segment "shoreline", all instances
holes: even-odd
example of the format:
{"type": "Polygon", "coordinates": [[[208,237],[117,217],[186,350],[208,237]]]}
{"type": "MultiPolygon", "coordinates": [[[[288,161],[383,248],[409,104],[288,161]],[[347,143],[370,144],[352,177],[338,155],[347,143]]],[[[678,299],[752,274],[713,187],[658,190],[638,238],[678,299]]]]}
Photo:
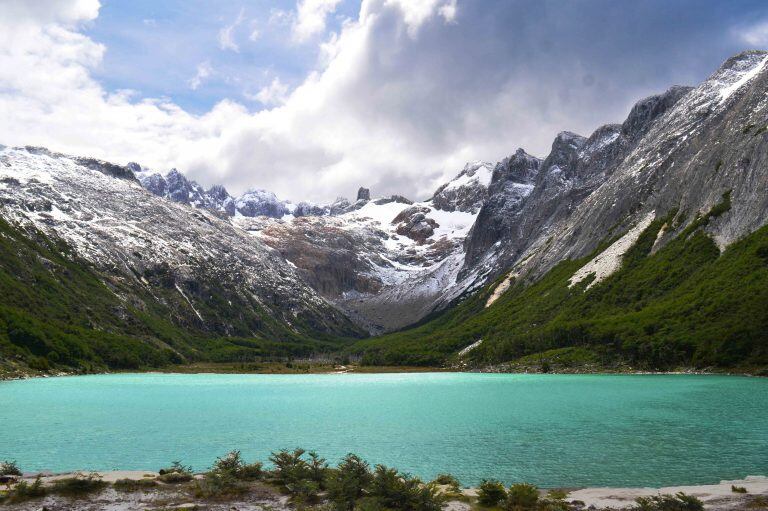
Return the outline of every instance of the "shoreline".
{"type": "MultiPolygon", "coordinates": [[[[97,475],[105,484],[101,489],[90,495],[78,497],[77,507],[65,509],[90,509],[87,504],[97,502],[100,509],[109,510],[126,509],[126,503],[151,508],[153,502],[163,502],[163,509],[197,509],[201,504],[207,509],[220,509],[215,505],[223,505],[222,509],[228,509],[236,503],[238,509],[260,509],[267,504],[277,511],[287,511],[293,508],[287,496],[269,483],[260,481],[252,488],[260,497],[243,502],[242,496],[234,496],[216,500],[212,507],[209,500],[191,495],[182,485],[163,483],[158,472],[151,470],[112,470],[91,472],[86,471],[26,473],[17,480],[32,484],[39,475],[44,487],[52,487],[56,482],[70,478],[97,475]],[[127,481],[152,481],[151,486],[137,486],[130,490],[116,490],[114,483],[127,481]]],[[[681,493],[698,498],[707,510],[742,509],[756,503],[756,510],[768,505],[768,476],[749,475],[742,479],[722,480],[717,483],[655,487],[589,487],[538,489],[542,499],[551,491],[561,491],[564,495],[563,500],[573,509],[627,509],[635,506],[637,498],[681,493]],[[733,491],[734,487],[743,489],[744,493],[733,491]]],[[[475,487],[462,488],[457,492],[444,486],[437,486],[447,497],[445,511],[472,511],[478,493],[475,487]]],[[[3,503],[3,508],[24,511],[59,505],[72,502],[71,498],[49,494],[43,498],[16,503],[3,503]]],[[[189,484],[203,480],[205,474],[195,474],[189,484]]]]}
{"type": "Polygon", "coordinates": [[[5,372],[0,365],[0,381],[4,381],[71,376],[119,374],[258,374],[280,375],[335,374],[456,373],[500,374],[607,375],[705,375],[738,376],[764,378],[768,377],[768,369],[761,367],[750,367],[727,369],[709,368],[689,368],[683,367],[668,371],[655,371],[636,369],[628,366],[610,367],[588,366],[566,367],[556,367],[546,371],[535,365],[501,364],[479,367],[468,367],[461,364],[447,367],[417,366],[363,366],[355,364],[338,364],[323,362],[300,361],[296,362],[225,363],[197,363],[156,368],[144,368],[125,370],[110,370],[90,372],[40,371],[20,369],[5,372]]]}
{"type": "Polygon", "coordinates": [[[0,374],[0,382],[38,379],[84,376],[131,374],[203,375],[208,374],[231,375],[329,375],[352,374],[430,374],[443,373],[533,375],[612,376],[722,376],[760,378],[768,378],[768,374],[755,374],[747,372],[713,371],[694,370],[688,371],[552,371],[545,372],[539,371],[501,371],[482,369],[463,370],[455,368],[421,367],[404,367],[381,368],[374,366],[370,366],[362,370],[316,370],[287,372],[283,371],[242,371],[220,370],[178,370],[174,368],[167,370],[155,368],[144,370],[140,369],[124,371],[80,372],[67,372],[12,375],[0,374]]]}

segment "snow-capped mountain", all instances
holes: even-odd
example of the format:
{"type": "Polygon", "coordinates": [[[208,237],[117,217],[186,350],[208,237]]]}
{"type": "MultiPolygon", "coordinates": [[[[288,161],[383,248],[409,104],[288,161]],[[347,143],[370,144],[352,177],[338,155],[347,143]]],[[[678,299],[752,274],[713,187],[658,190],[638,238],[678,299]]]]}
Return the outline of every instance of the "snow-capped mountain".
{"type": "Polygon", "coordinates": [[[467,257],[460,275],[475,273],[492,278],[512,268],[508,275],[525,275],[535,279],[562,260],[588,256],[601,242],[628,233],[651,218],[662,218],[674,212],[674,220],[663,228],[654,247],[659,249],[718,204],[728,209],[709,221],[706,230],[722,249],[768,222],[768,133],[768,51],[746,51],[727,60],[713,75],[696,87],[672,87],[667,92],[638,101],[623,124],[599,127],[589,138],[563,132],[554,140],[551,153],[543,160],[513,157],[514,171],[535,175],[532,191],[520,202],[504,190],[505,173],[495,172],[489,194],[467,243],[467,257]]]}
{"type": "Polygon", "coordinates": [[[536,279],[562,260],[584,257],[609,240],[610,249],[590,266],[599,276],[615,267],[641,225],[674,212],[674,220],[662,230],[655,244],[660,247],[727,197],[730,208],[706,226],[722,249],[768,222],[768,77],[766,52],[745,52],[730,59],[698,87],[676,87],[637,102],[623,123],[603,125],[587,137],[565,131],[557,135],[546,158],[535,157],[520,149],[496,164],[469,162],[454,179],[438,188],[430,199],[414,202],[401,196],[377,197],[362,187],[353,202],[342,197],[327,205],[287,202],[267,191],[255,188],[235,198],[219,185],[206,190],[174,169],[162,176],[133,163],[123,166],[34,149],[1,149],[0,158],[2,217],[64,240],[76,253],[108,274],[150,289],[161,284],[161,272],[168,271],[177,290],[176,307],[187,321],[228,334],[242,329],[226,322],[227,311],[218,309],[212,322],[202,310],[208,287],[226,288],[229,306],[240,311],[257,306],[297,329],[355,334],[354,325],[374,333],[406,327],[503,275],[494,297],[499,298],[512,278],[536,279]]]}
{"type": "MultiPolygon", "coordinates": [[[[204,208],[195,208],[148,193],[135,179],[131,169],[92,159],[70,157],[38,148],[0,148],[0,213],[6,221],[32,236],[39,231],[52,239],[63,241],[73,257],[86,262],[98,271],[106,284],[119,291],[126,307],[147,310],[157,305],[170,310],[176,323],[194,331],[210,335],[271,337],[285,335],[279,333],[353,335],[360,333],[339,310],[307,285],[290,264],[259,240],[204,208]]],[[[172,172],[165,181],[153,181],[175,197],[201,197],[179,172],[172,172]]]]}
{"type": "Polygon", "coordinates": [[[335,202],[344,205],[320,216],[287,216],[279,220],[264,218],[257,219],[240,216],[233,218],[234,224],[253,234],[280,252],[316,290],[345,310],[357,323],[375,333],[402,327],[414,322],[460,295],[466,287],[455,279],[464,259],[464,242],[473,224],[490,180],[490,166],[486,164],[469,164],[455,179],[440,188],[432,199],[415,203],[401,196],[371,198],[368,190],[362,187],[354,203],[335,202]]]}

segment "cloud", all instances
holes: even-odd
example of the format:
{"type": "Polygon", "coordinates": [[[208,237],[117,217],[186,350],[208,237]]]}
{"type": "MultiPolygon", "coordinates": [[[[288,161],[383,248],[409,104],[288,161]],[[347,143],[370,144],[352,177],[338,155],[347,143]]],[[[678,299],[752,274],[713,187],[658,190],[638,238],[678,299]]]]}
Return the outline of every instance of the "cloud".
{"type": "MultiPolygon", "coordinates": [[[[56,150],[122,162],[136,161],[162,171],[176,166],[204,185],[220,183],[236,193],[256,185],[293,200],[327,201],[366,185],[377,195],[398,193],[424,199],[441,181],[457,173],[468,159],[498,160],[520,147],[544,157],[556,132],[567,129],[587,134],[601,123],[622,121],[634,100],[677,83],[693,83],[705,77],[727,57],[743,48],[744,40],[734,37],[732,29],[767,16],[748,15],[739,0],[727,5],[705,0],[651,0],[641,3],[486,0],[479,2],[444,0],[363,0],[357,18],[346,22],[322,42],[319,62],[292,91],[276,78],[254,96],[268,106],[255,112],[227,98],[203,114],[189,113],[168,98],[144,98],[124,91],[111,92],[94,78],[107,48],[88,37],[82,28],[98,16],[98,2],[58,0],[38,10],[19,0],[0,12],[0,142],[9,145],[44,145],[56,150]]],[[[285,11],[271,11],[269,25],[291,27],[296,19],[285,11]]],[[[211,61],[202,59],[196,74],[198,86],[214,72],[211,61]]]]}
{"type": "Polygon", "coordinates": [[[239,47],[234,38],[234,32],[244,20],[245,11],[242,7],[237,17],[233,23],[227,25],[220,30],[218,35],[219,47],[223,50],[230,50],[235,52],[239,52],[239,47]]]}
{"type": "Polygon", "coordinates": [[[251,100],[255,100],[260,102],[264,105],[269,106],[283,104],[287,100],[288,86],[282,83],[278,77],[275,77],[269,85],[261,88],[257,94],[253,95],[246,94],[246,97],[251,100]]]}
{"type": "Polygon", "coordinates": [[[297,42],[305,42],[316,35],[324,33],[326,28],[326,19],[328,15],[334,12],[341,0],[300,0],[297,5],[296,12],[292,27],[292,37],[297,42]]]}
{"type": "Polygon", "coordinates": [[[197,67],[195,76],[188,81],[189,85],[192,90],[197,90],[204,80],[210,77],[213,72],[213,69],[209,61],[199,63],[197,67]]]}
{"type": "Polygon", "coordinates": [[[760,48],[760,49],[768,47],[768,20],[763,20],[761,21],[743,28],[734,31],[736,37],[747,44],[752,48],[760,48]]]}

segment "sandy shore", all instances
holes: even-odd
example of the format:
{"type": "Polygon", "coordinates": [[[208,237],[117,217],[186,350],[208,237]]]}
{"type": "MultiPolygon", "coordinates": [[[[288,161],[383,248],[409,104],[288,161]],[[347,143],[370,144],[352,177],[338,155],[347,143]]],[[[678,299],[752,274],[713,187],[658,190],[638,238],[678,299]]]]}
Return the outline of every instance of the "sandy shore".
{"type": "MultiPolygon", "coordinates": [[[[292,509],[287,502],[287,498],[266,485],[258,483],[253,492],[247,499],[236,499],[225,502],[213,503],[192,498],[178,486],[160,484],[157,488],[132,492],[120,492],[109,487],[100,493],[84,499],[73,500],[51,495],[39,500],[3,506],[9,510],[26,511],[38,510],[42,508],[66,510],[95,510],[120,511],[132,509],[154,510],[160,507],[166,509],[192,507],[211,510],[225,509],[254,510],[272,509],[276,511],[286,511],[292,509]]],[[[761,498],[768,504],[768,476],[750,476],[740,480],[724,480],[717,484],[667,487],[659,488],[587,488],[570,490],[565,501],[574,504],[574,509],[625,509],[634,506],[636,498],[665,494],[675,494],[680,492],[697,497],[704,503],[705,509],[715,511],[729,511],[743,509],[768,509],[765,505],[761,507],[754,507],[754,499],[761,498]],[[747,493],[732,492],[732,486],[743,487],[747,493]]],[[[155,479],[159,474],[153,471],[106,471],[97,473],[103,481],[111,484],[121,479],[155,479]]],[[[46,486],[58,480],[79,475],[89,475],[89,471],[57,474],[44,474],[41,479],[46,486]]],[[[446,506],[446,511],[470,511],[471,505],[455,499],[446,506]]],[[[463,490],[465,497],[475,497],[477,493],[473,487],[463,490]]],[[[37,474],[25,474],[23,479],[32,482],[37,474]]]]}
{"type": "Polygon", "coordinates": [[[747,496],[761,495],[768,497],[768,477],[762,476],[750,476],[742,480],[722,481],[718,484],[653,488],[586,488],[570,492],[567,501],[580,500],[588,507],[592,505],[598,508],[624,508],[632,506],[636,498],[661,494],[674,494],[680,492],[697,497],[704,503],[707,509],[743,509],[744,502],[748,500],[747,496]],[[747,490],[747,494],[734,493],[731,486],[743,487],[747,490]]]}

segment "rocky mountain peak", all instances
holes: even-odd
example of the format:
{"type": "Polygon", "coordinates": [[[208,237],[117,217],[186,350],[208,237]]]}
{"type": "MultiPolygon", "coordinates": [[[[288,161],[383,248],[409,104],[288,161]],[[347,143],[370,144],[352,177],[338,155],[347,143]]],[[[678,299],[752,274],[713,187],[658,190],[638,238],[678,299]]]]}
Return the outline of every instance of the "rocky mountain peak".
{"type": "Polygon", "coordinates": [[[645,134],[655,119],[666,112],[684,96],[693,89],[692,87],[680,86],[673,86],[663,93],[650,96],[640,100],[633,106],[627,118],[621,126],[621,131],[625,136],[635,139],[645,134]]]}
{"type": "Polygon", "coordinates": [[[369,201],[371,198],[370,193],[370,189],[362,187],[361,186],[358,190],[357,195],[357,200],[359,201],[363,200],[364,201],[369,201]]]}
{"type": "Polygon", "coordinates": [[[467,163],[461,172],[452,180],[438,188],[431,200],[436,208],[445,211],[460,211],[476,213],[480,208],[487,195],[487,189],[492,180],[493,166],[486,162],[477,161],[467,163]]]}

